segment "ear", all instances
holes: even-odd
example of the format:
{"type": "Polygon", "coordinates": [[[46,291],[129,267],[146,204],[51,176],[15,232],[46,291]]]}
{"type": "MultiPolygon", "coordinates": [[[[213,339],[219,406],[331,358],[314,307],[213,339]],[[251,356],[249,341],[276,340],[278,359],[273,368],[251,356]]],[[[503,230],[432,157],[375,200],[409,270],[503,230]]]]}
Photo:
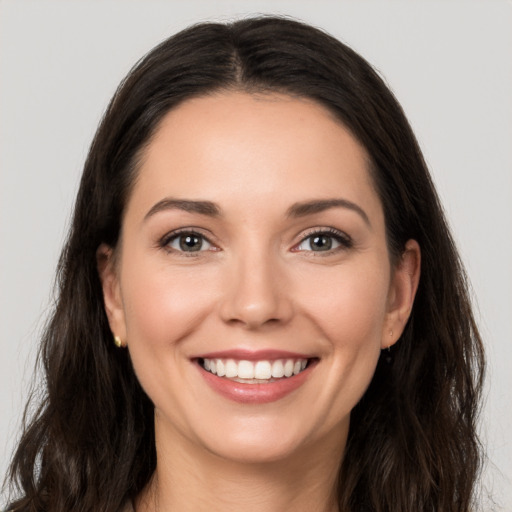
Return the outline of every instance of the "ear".
{"type": "Polygon", "coordinates": [[[385,349],[397,342],[403,331],[412,310],[413,305],[420,278],[421,258],[421,251],[418,243],[414,240],[410,240],[405,244],[405,248],[396,267],[393,271],[388,298],[388,309],[382,335],[381,349],[385,349]]]}
{"type": "Polygon", "coordinates": [[[115,260],[114,250],[109,246],[105,244],[101,244],[98,248],[96,254],[98,272],[102,285],[105,309],[111,330],[114,336],[119,337],[124,347],[126,344],[126,328],[124,310],[122,300],[117,266],[115,260]]]}

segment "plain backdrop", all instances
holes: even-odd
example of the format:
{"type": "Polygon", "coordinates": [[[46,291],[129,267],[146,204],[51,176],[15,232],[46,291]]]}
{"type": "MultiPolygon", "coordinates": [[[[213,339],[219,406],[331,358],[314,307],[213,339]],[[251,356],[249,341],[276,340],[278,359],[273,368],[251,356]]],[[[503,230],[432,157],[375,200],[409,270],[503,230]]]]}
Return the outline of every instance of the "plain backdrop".
{"type": "Polygon", "coordinates": [[[489,459],[485,473],[485,491],[497,505],[486,502],[485,510],[512,510],[512,376],[512,3],[503,1],[329,1],[325,0],[153,1],[0,0],[0,476],[4,475],[16,439],[32,373],[39,334],[50,307],[53,276],[87,149],[102,113],[117,84],[139,58],[162,39],[192,23],[207,19],[226,20],[254,13],[284,13],[322,27],[357,50],[380,71],[401,102],[420,141],[473,284],[481,329],[486,343],[489,365],[482,433],[489,459]]]}

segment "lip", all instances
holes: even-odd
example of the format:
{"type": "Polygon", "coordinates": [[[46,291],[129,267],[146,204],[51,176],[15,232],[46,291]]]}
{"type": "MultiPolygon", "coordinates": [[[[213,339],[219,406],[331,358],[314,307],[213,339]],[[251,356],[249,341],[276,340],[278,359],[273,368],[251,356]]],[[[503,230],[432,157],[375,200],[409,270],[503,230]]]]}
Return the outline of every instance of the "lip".
{"type": "Polygon", "coordinates": [[[234,349],[232,350],[227,350],[207,353],[195,356],[191,359],[229,359],[255,361],[263,360],[292,359],[311,359],[317,356],[299,353],[269,349],[255,351],[244,349],[234,349]]]}
{"type": "MultiPolygon", "coordinates": [[[[281,399],[295,391],[305,383],[318,363],[318,359],[313,359],[297,355],[291,356],[289,355],[285,357],[293,357],[306,359],[310,359],[308,366],[300,373],[291,377],[286,378],[282,378],[273,382],[262,384],[257,383],[253,384],[246,384],[234,381],[224,377],[219,377],[211,373],[203,368],[197,358],[195,362],[199,372],[211,389],[225,398],[235,402],[246,404],[263,404],[273,402],[281,399]]],[[[238,359],[239,357],[234,357],[233,351],[205,355],[204,358],[229,358],[238,359]]],[[[265,351],[257,352],[258,357],[245,360],[270,359],[267,353],[276,351],[266,351],[267,357],[260,357],[265,351]]],[[[272,358],[277,359],[285,356],[281,356],[272,358]]]]}

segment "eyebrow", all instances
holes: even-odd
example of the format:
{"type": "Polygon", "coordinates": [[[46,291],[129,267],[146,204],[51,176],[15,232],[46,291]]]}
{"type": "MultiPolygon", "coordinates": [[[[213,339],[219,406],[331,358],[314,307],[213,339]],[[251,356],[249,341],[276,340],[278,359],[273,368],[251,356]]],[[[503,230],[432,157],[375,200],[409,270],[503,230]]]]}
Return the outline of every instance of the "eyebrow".
{"type": "Polygon", "coordinates": [[[292,217],[301,217],[322,212],[332,208],[345,208],[356,212],[370,228],[371,224],[368,216],[364,210],[357,204],[345,199],[339,198],[334,198],[332,199],[314,200],[310,201],[295,203],[287,210],[287,216],[292,217]]]}
{"type": "Polygon", "coordinates": [[[143,220],[146,220],[157,213],[162,211],[176,209],[192,213],[195,213],[208,216],[216,217],[220,216],[220,208],[215,203],[208,201],[187,200],[171,198],[165,198],[154,205],[145,216],[143,220]]]}
{"type": "MultiPolygon", "coordinates": [[[[368,215],[360,206],[348,200],[340,198],[316,200],[294,203],[287,211],[287,217],[302,217],[322,212],[332,208],[345,208],[354,211],[364,220],[367,225],[371,227],[368,215]]],[[[210,201],[187,200],[183,199],[165,198],[154,205],[143,218],[145,220],[159,212],[169,210],[176,209],[188,212],[214,217],[218,217],[222,214],[219,206],[210,201]]]]}

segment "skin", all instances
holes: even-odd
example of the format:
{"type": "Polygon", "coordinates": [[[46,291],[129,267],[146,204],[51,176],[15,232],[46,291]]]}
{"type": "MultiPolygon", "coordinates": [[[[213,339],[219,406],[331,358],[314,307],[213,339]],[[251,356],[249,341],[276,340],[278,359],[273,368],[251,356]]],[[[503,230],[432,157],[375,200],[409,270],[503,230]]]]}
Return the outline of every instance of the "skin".
{"type": "Polygon", "coordinates": [[[383,209],[368,172],[366,152],[349,131],[317,103],[281,95],[254,95],[238,92],[227,92],[186,101],[166,115],[144,154],[138,176],[124,214],[120,244],[114,250],[104,245],[98,249],[98,263],[111,330],[127,344],[138,379],[155,405],[157,468],[153,479],[137,501],[137,510],[228,511],[337,510],[335,493],[337,474],[346,442],[351,411],[369,385],[381,350],[397,341],[410,315],[420,273],[420,247],[410,239],[395,269],[391,265],[386,242],[383,209]],[[192,358],[198,354],[235,348],[288,350],[317,356],[319,362],[301,387],[278,401],[264,404],[239,404],[219,395],[206,384],[192,358]],[[147,214],[165,198],[210,201],[219,206],[219,217],[169,207],[147,214]],[[349,201],[363,211],[341,205],[301,216],[289,216],[289,208],[296,203],[334,198],[349,201]],[[206,238],[201,250],[188,254],[180,250],[179,239],[165,236],[189,227],[206,238]],[[342,232],[341,242],[327,234],[334,247],[328,251],[316,251],[310,233],[330,229],[342,232]]]}

